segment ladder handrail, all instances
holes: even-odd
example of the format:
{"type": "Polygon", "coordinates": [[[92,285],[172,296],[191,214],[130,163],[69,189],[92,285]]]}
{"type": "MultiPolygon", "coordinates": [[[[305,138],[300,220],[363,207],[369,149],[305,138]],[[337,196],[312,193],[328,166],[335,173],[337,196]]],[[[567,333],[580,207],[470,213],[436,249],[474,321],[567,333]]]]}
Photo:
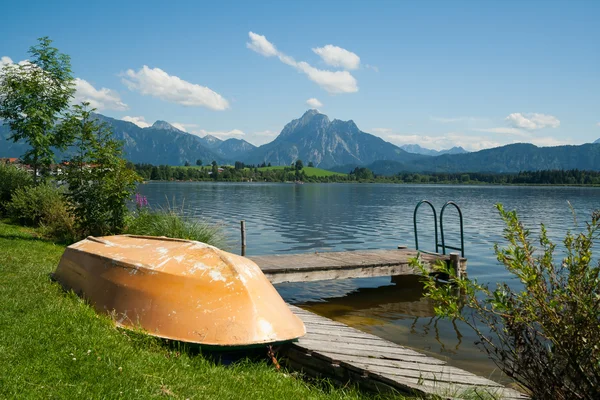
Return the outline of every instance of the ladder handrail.
{"type": "Polygon", "coordinates": [[[447,201],[442,208],[440,212],[440,226],[441,240],[442,254],[446,255],[446,250],[447,248],[460,251],[463,258],[465,256],[463,220],[462,212],[459,206],[453,201],[447,201]],[[459,248],[451,246],[446,246],[445,242],[443,222],[443,217],[445,209],[449,204],[455,207],[459,214],[460,232],[461,247],[459,248]]]}
{"type": "Polygon", "coordinates": [[[437,213],[433,204],[429,201],[424,199],[424,200],[419,201],[415,208],[413,216],[414,231],[415,237],[415,245],[416,250],[419,250],[418,238],[417,223],[417,212],[419,208],[423,203],[428,204],[431,208],[433,212],[435,232],[435,252],[437,252],[439,247],[438,236],[437,213]]]}

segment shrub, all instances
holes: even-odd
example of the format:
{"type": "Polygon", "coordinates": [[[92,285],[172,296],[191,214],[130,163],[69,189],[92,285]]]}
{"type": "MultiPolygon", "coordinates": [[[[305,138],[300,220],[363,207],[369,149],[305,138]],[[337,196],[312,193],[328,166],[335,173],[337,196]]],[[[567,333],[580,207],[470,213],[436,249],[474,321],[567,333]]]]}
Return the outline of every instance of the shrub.
{"type": "Polygon", "coordinates": [[[61,207],[66,207],[65,199],[63,194],[60,190],[48,183],[45,183],[38,186],[31,186],[19,188],[14,191],[12,195],[11,200],[6,206],[9,217],[23,224],[33,226],[38,226],[41,222],[46,221],[55,210],[61,207]]]}
{"type": "Polygon", "coordinates": [[[75,217],[69,212],[69,208],[66,201],[50,204],[45,215],[40,221],[41,233],[45,236],[51,238],[58,242],[70,244],[82,238],[76,231],[75,217]]]}
{"type": "Polygon", "coordinates": [[[6,213],[6,205],[11,199],[12,195],[17,189],[31,186],[33,182],[32,176],[26,171],[18,167],[0,162],[0,215],[6,213]]]}
{"type": "MultiPolygon", "coordinates": [[[[498,205],[498,210],[506,225],[505,235],[508,245],[504,248],[495,245],[496,257],[520,283],[523,289],[519,291],[503,282],[493,289],[465,277],[457,277],[452,269],[444,265],[438,265],[440,271],[449,275],[464,297],[455,296],[456,288],[451,285],[438,285],[433,277],[426,280],[426,293],[437,303],[436,312],[440,315],[462,320],[476,332],[484,349],[500,369],[531,392],[533,399],[600,399],[600,287],[600,263],[592,255],[593,242],[598,239],[600,230],[600,212],[595,212],[583,232],[576,234],[568,232],[564,240],[565,256],[560,262],[554,259],[555,245],[548,238],[545,227],[541,226],[538,250],[530,241],[530,232],[522,225],[514,211],[508,212],[498,205]]],[[[415,265],[424,267],[418,260],[413,260],[415,265]]]]}
{"type": "Polygon", "coordinates": [[[138,212],[131,217],[125,230],[125,233],[138,235],[157,236],[163,236],[197,241],[209,244],[219,248],[226,247],[226,239],[221,227],[208,222],[183,216],[183,210],[179,210],[169,207],[153,211],[146,208],[138,208],[138,212]]]}
{"type": "Polygon", "coordinates": [[[25,225],[42,227],[41,233],[46,236],[60,242],[70,243],[78,239],[75,229],[75,222],[72,214],[70,214],[68,204],[62,190],[48,183],[37,186],[30,186],[16,189],[13,194],[11,201],[7,204],[7,213],[13,219],[25,225]]]}

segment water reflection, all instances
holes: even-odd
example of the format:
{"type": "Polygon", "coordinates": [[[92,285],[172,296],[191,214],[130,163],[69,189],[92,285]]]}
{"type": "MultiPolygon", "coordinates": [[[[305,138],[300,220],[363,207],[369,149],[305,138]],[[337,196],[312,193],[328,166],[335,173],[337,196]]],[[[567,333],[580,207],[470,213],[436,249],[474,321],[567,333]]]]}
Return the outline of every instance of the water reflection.
{"type": "Polygon", "coordinates": [[[468,327],[458,320],[447,321],[435,316],[434,305],[432,301],[424,296],[423,286],[418,277],[412,276],[392,277],[392,282],[376,287],[361,287],[338,296],[331,296],[321,299],[296,303],[301,307],[334,320],[354,327],[360,330],[374,334],[401,345],[411,347],[432,356],[444,359],[452,364],[480,375],[505,383],[511,382],[489,360],[487,355],[472,345],[478,339],[468,327]]]}

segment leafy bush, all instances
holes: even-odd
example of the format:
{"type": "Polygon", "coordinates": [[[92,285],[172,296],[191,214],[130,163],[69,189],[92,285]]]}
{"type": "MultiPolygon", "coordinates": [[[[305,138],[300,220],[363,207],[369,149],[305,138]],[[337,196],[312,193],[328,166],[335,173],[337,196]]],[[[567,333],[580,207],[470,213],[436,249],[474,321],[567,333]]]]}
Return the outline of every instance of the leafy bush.
{"type": "Polygon", "coordinates": [[[29,186],[16,189],[13,194],[11,201],[7,205],[7,213],[13,219],[23,224],[33,226],[40,226],[42,234],[61,242],[72,242],[78,239],[75,229],[75,222],[73,217],[69,212],[68,205],[65,197],[63,191],[48,183],[37,186],[29,186]]]}
{"type": "MultiPolygon", "coordinates": [[[[523,285],[521,292],[503,282],[494,289],[462,276],[458,277],[449,266],[438,265],[440,271],[450,276],[455,285],[439,285],[433,277],[426,280],[426,294],[437,303],[436,312],[440,315],[461,320],[471,327],[479,336],[481,345],[500,369],[531,392],[533,399],[600,399],[600,263],[593,257],[592,248],[600,233],[600,212],[595,212],[583,232],[576,234],[569,232],[564,239],[565,257],[560,261],[554,260],[555,245],[549,240],[546,230],[542,224],[538,250],[531,243],[529,230],[522,225],[514,211],[508,212],[498,205],[498,209],[506,225],[504,236],[508,243],[506,248],[495,246],[497,258],[523,285]],[[464,296],[455,296],[457,287],[464,296]]],[[[413,264],[424,267],[417,259],[413,264]]]]}
{"type": "Polygon", "coordinates": [[[9,217],[25,225],[36,226],[45,221],[51,216],[53,211],[66,205],[63,193],[60,190],[48,183],[45,183],[38,186],[30,186],[16,189],[13,193],[10,201],[6,206],[9,217]]]}
{"type": "Polygon", "coordinates": [[[139,208],[136,214],[132,215],[125,230],[125,233],[138,235],[157,236],[164,236],[172,238],[178,238],[197,241],[209,244],[219,248],[226,247],[226,239],[221,227],[204,221],[182,216],[183,212],[170,207],[154,211],[144,208],[139,208]]]}
{"type": "Polygon", "coordinates": [[[51,238],[58,242],[70,244],[79,240],[82,238],[76,230],[76,225],[74,216],[70,213],[68,205],[66,201],[50,204],[45,215],[40,221],[41,233],[45,236],[51,238]]]}
{"type": "Polygon", "coordinates": [[[6,205],[11,199],[12,194],[18,189],[28,187],[33,184],[32,176],[26,171],[18,167],[0,162],[0,214],[4,214],[6,211],[6,205]]]}
{"type": "Polygon", "coordinates": [[[83,236],[92,235],[100,236],[120,233],[125,225],[125,219],[128,212],[126,203],[133,193],[136,183],[141,179],[134,171],[127,167],[127,163],[123,158],[123,144],[113,138],[112,130],[105,124],[99,122],[92,114],[93,110],[89,110],[87,102],[73,107],[73,113],[61,125],[60,130],[66,132],[64,135],[73,137],[76,154],[69,162],[65,171],[64,179],[68,184],[69,189],[66,194],[70,203],[72,212],[76,218],[77,227],[83,236]]]}

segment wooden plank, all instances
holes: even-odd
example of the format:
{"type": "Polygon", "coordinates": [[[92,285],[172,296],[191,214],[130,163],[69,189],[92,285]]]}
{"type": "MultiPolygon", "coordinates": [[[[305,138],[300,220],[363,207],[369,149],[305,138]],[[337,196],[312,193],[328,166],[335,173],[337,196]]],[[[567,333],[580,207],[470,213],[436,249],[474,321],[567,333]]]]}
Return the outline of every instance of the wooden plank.
{"type": "MultiPolygon", "coordinates": [[[[295,282],[355,278],[400,275],[415,275],[421,272],[409,266],[410,259],[414,257],[419,253],[415,250],[405,249],[392,249],[388,250],[355,251],[335,252],[267,255],[251,256],[250,259],[257,263],[272,283],[295,282]]],[[[438,260],[449,260],[449,256],[438,254],[429,254],[421,253],[421,258],[426,266],[438,260]]]]}
{"type": "Polygon", "coordinates": [[[312,331],[305,337],[314,340],[326,341],[339,342],[349,343],[364,344],[377,345],[383,347],[398,347],[398,345],[392,342],[384,341],[386,340],[380,340],[368,337],[364,337],[338,336],[334,336],[329,334],[317,333],[312,331]]]}
{"type": "MultiPolygon", "coordinates": [[[[309,367],[306,371],[312,376],[329,377],[343,384],[350,382],[358,384],[361,387],[376,391],[377,393],[386,392],[400,392],[410,394],[414,394],[412,387],[418,384],[418,380],[411,378],[400,378],[390,386],[380,380],[371,379],[368,375],[361,372],[337,366],[336,364],[331,364],[327,361],[321,358],[311,356],[292,348],[287,353],[288,359],[284,360],[285,364],[290,366],[290,360],[293,364],[300,365],[300,371],[305,366],[309,367]],[[335,365],[338,367],[333,370],[329,370],[329,365],[335,365]],[[399,386],[399,382],[404,383],[399,386]]],[[[416,393],[425,394],[422,391],[416,393]]]]}
{"type": "Polygon", "coordinates": [[[383,359],[364,357],[359,358],[354,356],[348,356],[340,354],[333,354],[321,353],[335,360],[339,363],[351,363],[358,361],[363,364],[375,366],[420,370],[429,372],[444,373],[451,373],[468,376],[472,376],[473,374],[464,370],[444,364],[428,364],[416,362],[406,362],[397,360],[383,359]]]}
{"type": "Polygon", "coordinates": [[[349,337],[350,338],[360,338],[369,339],[372,337],[367,334],[360,331],[355,331],[344,329],[334,330],[326,328],[328,327],[324,327],[317,325],[310,325],[310,328],[308,328],[309,325],[305,323],[306,327],[311,330],[307,333],[307,336],[311,334],[330,335],[334,337],[345,338],[349,337]]]}
{"type": "MultiPolygon", "coordinates": [[[[520,392],[508,388],[496,387],[464,385],[459,383],[437,382],[422,380],[418,380],[415,389],[428,394],[432,394],[437,395],[443,398],[449,398],[453,399],[468,398],[485,399],[490,397],[496,400],[524,400],[529,398],[520,392]]],[[[390,376],[371,373],[370,375],[371,379],[379,380],[393,386],[398,385],[406,386],[407,378],[403,377],[390,376]]]]}
{"type": "MultiPolygon", "coordinates": [[[[376,344],[368,344],[346,343],[342,341],[329,341],[327,345],[336,350],[360,351],[365,352],[374,352],[381,353],[386,355],[397,354],[417,356],[421,356],[425,358],[430,358],[410,349],[398,346],[390,347],[392,346],[379,346],[376,344]]],[[[308,338],[307,337],[298,339],[297,345],[309,348],[316,348],[322,346],[324,342],[321,340],[308,338]]]]}
{"type": "Polygon", "coordinates": [[[403,354],[378,352],[366,351],[341,349],[333,348],[328,343],[322,345],[317,348],[313,347],[307,348],[294,343],[293,346],[308,352],[310,352],[316,356],[319,356],[323,354],[327,354],[335,362],[339,357],[332,356],[335,354],[349,356],[357,356],[393,360],[409,362],[416,362],[421,363],[425,362],[430,365],[442,365],[446,364],[442,361],[427,357],[422,355],[418,356],[403,354]]]}
{"type": "Polygon", "coordinates": [[[386,366],[372,365],[362,363],[360,359],[356,359],[350,362],[339,363],[344,366],[352,365],[353,367],[362,369],[370,373],[384,374],[388,376],[393,376],[412,377],[435,382],[459,383],[467,385],[498,387],[502,387],[502,385],[488,379],[472,374],[460,374],[449,372],[435,372],[422,370],[398,368],[386,366]]]}
{"type": "Polygon", "coordinates": [[[528,398],[515,390],[505,388],[498,383],[452,366],[447,365],[444,361],[431,357],[380,338],[317,315],[309,311],[289,306],[306,324],[307,334],[286,348],[285,352],[291,366],[304,369],[307,373],[330,378],[342,383],[353,382],[366,389],[380,392],[398,392],[424,395],[435,394],[445,398],[456,397],[463,393],[490,393],[496,398],[522,400],[528,398]]]}
{"type": "Polygon", "coordinates": [[[401,275],[411,275],[418,274],[418,271],[406,264],[396,264],[388,266],[354,266],[343,268],[297,269],[299,270],[280,270],[276,271],[263,269],[264,275],[274,284],[289,282],[307,282],[328,280],[375,277],[401,275]]]}

